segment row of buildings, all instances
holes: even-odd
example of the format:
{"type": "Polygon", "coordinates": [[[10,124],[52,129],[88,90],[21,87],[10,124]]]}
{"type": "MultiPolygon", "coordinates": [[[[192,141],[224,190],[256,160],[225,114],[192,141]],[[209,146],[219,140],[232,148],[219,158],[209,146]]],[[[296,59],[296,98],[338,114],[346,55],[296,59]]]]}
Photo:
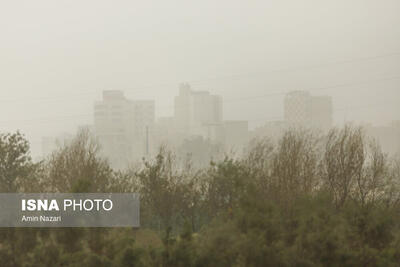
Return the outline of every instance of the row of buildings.
{"type": "Polygon", "coordinates": [[[223,105],[221,96],[211,94],[207,91],[198,91],[192,90],[189,84],[180,84],[179,95],[174,98],[174,116],[155,119],[155,102],[151,100],[132,101],[126,98],[122,91],[113,90],[109,91],[103,91],[103,99],[94,103],[94,124],[93,131],[102,146],[102,150],[114,167],[122,167],[131,161],[138,160],[143,157],[155,153],[160,145],[165,144],[178,147],[183,140],[200,137],[210,143],[215,144],[221,144],[225,146],[241,146],[247,141],[248,133],[248,121],[223,121],[223,105]]]}
{"type": "MultiPolygon", "coordinates": [[[[94,122],[91,128],[102,147],[102,152],[109,160],[113,167],[118,168],[125,166],[130,162],[155,153],[160,145],[165,144],[177,148],[186,140],[194,139],[203,141],[213,145],[217,144],[227,149],[240,149],[253,136],[278,136],[286,129],[290,127],[298,127],[315,129],[321,131],[328,131],[333,126],[333,106],[331,96],[314,96],[305,91],[296,91],[286,94],[284,98],[284,120],[280,121],[270,122],[250,132],[248,121],[238,120],[224,120],[223,111],[223,101],[221,96],[211,94],[207,91],[197,91],[192,89],[189,84],[180,84],[178,95],[174,98],[174,116],[155,118],[155,100],[128,100],[122,91],[114,90],[103,91],[102,99],[94,103],[94,122]]],[[[58,146],[71,140],[72,135],[64,134],[57,138],[43,138],[43,155],[48,154],[58,146]]],[[[380,136],[385,129],[377,129],[372,127],[370,131],[380,136]]]]}

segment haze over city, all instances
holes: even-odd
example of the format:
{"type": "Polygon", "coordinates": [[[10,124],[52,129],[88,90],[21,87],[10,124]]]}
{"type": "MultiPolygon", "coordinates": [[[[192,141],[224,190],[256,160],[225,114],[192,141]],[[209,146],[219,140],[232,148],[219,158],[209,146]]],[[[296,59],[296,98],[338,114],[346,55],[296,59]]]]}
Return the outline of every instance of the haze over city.
{"type": "Polygon", "coordinates": [[[194,1],[60,0],[4,0],[0,5],[0,267],[56,266],[115,267],[144,266],[170,267],[295,266],[400,266],[400,0],[209,0],[194,1]]]}
{"type": "Polygon", "coordinates": [[[251,131],[267,122],[284,119],[284,97],[289,91],[304,90],[314,95],[332,96],[334,126],[352,121],[377,125],[386,125],[399,119],[400,109],[400,28],[393,25],[400,25],[400,3],[396,1],[342,1],[329,2],[305,1],[258,1],[254,2],[234,1],[203,1],[194,3],[182,1],[157,2],[153,1],[112,3],[108,1],[6,1],[0,7],[0,103],[0,131],[5,132],[22,131],[31,143],[33,157],[40,155],[42,136],[55,136],[63,132],[74,133],[78,125],[93,124],[94,102],[101,100],[103,90],[121,90],[129,100],[155,99],[156,118],[174,115],[174,97],[179,94],[179,83],[189,82],[193,90],[206,90],[223,98],[223,120],[247,120],[251,131]]]}

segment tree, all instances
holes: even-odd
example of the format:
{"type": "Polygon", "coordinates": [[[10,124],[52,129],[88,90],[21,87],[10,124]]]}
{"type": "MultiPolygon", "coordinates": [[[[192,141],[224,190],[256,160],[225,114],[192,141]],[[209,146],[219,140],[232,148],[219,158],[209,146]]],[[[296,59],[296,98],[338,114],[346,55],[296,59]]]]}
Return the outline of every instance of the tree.
{"type": "Polygon", "coordinates": [[[48,190],[58,192],[71,192],[75,193],[82,192],[108,192],[110,185],[110,181],[113,176],[113,171],[106,160],[100,156],[100,146],[87,129],[82,129],[70,143],[52,153],[47,164],[48,170],[47,184],[48,190]]]}
{"type": "Polygon", "coordinates": [[[337,207],[341,207],[349,198],[358,201],[362,206],[387,200],[388,186],[395,181],[390,181],[390,165],[387,157],[382,151],[378,143],[374,140],[368,139],[361,128],[353,128],[350,126],[346,126],[342,129],[334,129],[330,131],[327,137],[325,151],[321,169],[325,184],[334,197],[337,207]]]}
{"type": "MultiPolygon", "coordinates": [[[[80,130],[70,144],[67,144],[52,153],[47,163],[47,170],[46,185],[48,191],[66,193],[84,193],[107,192],[111,189],[111,181],[114,176],[114,173],[107,161],[100,156],[100,147],[98,143],[87,129],[80,130]]],[[[53,231],[59,243],[62,244],[65,250],[72,252],[79,251],[82,247],[82,240],[87,239],[88,245],[91,250],[96,253],[101,254],[104,244],[104,240],[103,235],[107,233],[106,229],[92,229],[70,228],[58,229],[53,231]]]]}
{"type": "Polygon", "coordinates": [[[147,223],[154,226],[158,225],[158,229],[170,229],[181,219],[182,205],[184,205],[185,194],[186,192],[184,180],[185,178],[184,171],[180,172],[176,169],[176,160],[174,155],[169,151],[162,147],[161,148],[154,161],[144,161],[144,168],[137,173],[141,186],[140,191],[141,195],[142,213],[142,218],[148,218],[147,223]]]}
{"type": "Polygon", "coordinates": [[[40,165],[38,164],[33,164],[29,151],[30,147],[28,142],[23,135],[18,132],[14,133],[0,134],[0,192],[16,192],[22,190],[26,191],[29,190],[37,184],[32,181],[33,176],[30,177],[40,165]]]}
{"type": "Polygon", "coordinates": [[[347,125],[342,130],[334,129],[330,131],[327,137],[323,162],[323,175],[327,186],[334,197],[337,207],[341,207],[350,196],[357,178],[361,176],[365,158],[365,142],[362,130],[361,128],[353,128],[347,125]]]}
{"type": "Polygon", "coordinates": [[[272,183],[274,191],[280,195],[277,197],[289,203],[299,194],[311,194],[317,187],[319,182],[317,169],[319,161],[318,140],[312,133],[305,131],[300,131],[288,130],[279,141],[276,150],[273,154],[272,159],[272,183]]]}

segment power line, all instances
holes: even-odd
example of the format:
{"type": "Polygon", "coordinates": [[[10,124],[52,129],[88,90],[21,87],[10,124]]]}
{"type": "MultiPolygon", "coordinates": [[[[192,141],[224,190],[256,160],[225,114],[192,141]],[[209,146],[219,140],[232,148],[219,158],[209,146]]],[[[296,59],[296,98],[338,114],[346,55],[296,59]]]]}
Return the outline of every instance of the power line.
{"type": "MultiPolygon", "coordinates": [[[[3,124],[16,123],[14,122],[24,123],[37,122],[35,123],[46,122],[44,123],[50,122],[54,122],[56,120],[63,123],[63,119],[78,118],[88,117],[93,118],[93,113],[80,114],[61,116],[48,117],[32,119],[20,120],[4,121],[0,121],[0,125],[3,124]]],[[[342,87],[349,87],[359,85],[372,83],[386,81],[391,80],[400,79],[400,76],[393,76],[372,80],[366,80],[357,82],[349,83],[336,84],[336,85],[313,88],[306,91],[317,91],[337,88],[342,87]]],[[[224,101],[224,103],[239,101],[245,101],[253,99],[257,99],[285,95],[287,92],[282,93],[281,91],[276,93],[266,94],[254,96],[244,97],[224,101]]],[[[169,109],[175,106],[164,106],[164,109],[169,109]]],[[[180,108],[185,108],[184,106],[180,108]]],[[[157,109],[160,110],[160,108],[157,109]]]]}
{"type": "MultiPolygon", "coordinates": [[[[324,63],[282,68],[265,71],[236,74],[232,74],[223,76],[218,76],[202,79],[186,81],[193,84],[217,80],[230,79],[234,78],[243,77],[255,75],[262,75],[275,73],[288,72],[292,72],[302,70],[306,70],[325,67],[335,65],[350,64],[352,63],[369,61],[387,57],[396,56],[400,55],[400,52],[391,52],[393,53],[388,53],[366,57],[362,57],[349,59],[339,60],[324,63]]],[[[69,97],[81,99],[82,96],[87,95],[91,95],[99,93],[99,91],[95,89],[80,89],[79,93],[67,96],[53,97],[33,98],[11,99],[1,100],[0,103],[11,103],[23,101],[32,101],[47,102],[64,101],[69,97]]],[[[160,84],[150,85],[137,87],[133,88],[124,88],[123,91],[127,91],[144,92],[151,88],[156,88],[170,86],[175,86],[180,83],[162,83],[160,84]]]]}
{"type": "MultiPolygon", "coordinates": [[[[92,114],[77,114],[79,115],[64,116],[52,117],[42,118],[27,120],[20,120],[6,121],[0,122],[0,124],[7,123],[13,123],[17,122],[28,123],[54,123],[54,119],[61,123],[65,122],[66,121],[62,119],[66,119],[80,117],[91,117],[94,115],[92,114]]],[[[398,101],[391,103],[386,102],[375,104],[366,105],[349,107],[343,108],[334,108],[333,111],[353,110],[360,109],[375,107],[386,106],[394,105],[398,105],[398,101]]],[[[270,117],[264,117],[253,119],[239,119],[250,122],[266,120],[275,119],[283,119],[283,117],[281,116],[274,116],[270,117]]]]}
{"type": "MultiPolygon", "coordinates": [[[[392,77],[388,77],[372,80],[366,80],[357,82],[347,83],[338,84],[330,86],[326,86],[313,88],[311,88],[304,91],[312,91],[310,92],[326,90],[344,87],[348,87],[366,84],[379,82],[393,80],[400,79],[400,76],[390,76],[392,77]]],[[[242,97],[224,101],[224,103],[228,103],[230,102],[247,100],[264,98],[266,97],[270,97],[286,95],[289,92],[294,90],[288,90],[285,92],[279,92],[268,94],[257,95],[246,97],[242,97]]]]}
{"type": "MultiPolygon", "coordinates": [[[[386,81],[389,80],[400,79],[400,76],[391,76],[393,77],[388,77],[379,79],[366,81],[366,80],[360,82],[354,83],[347,83],[339,84],[331,86],[320,87],[307,90],[308,91],[316,91],[323,90],[332,89],[340,87],[346,87],[374,82],[386,81]]],[[[32,119],[24,120],[17,120],[18,123],[19,122],[23,123],[30,122],[35,122],[45,120],[50,120],[49,123],[52,120],[57,120],[65,118],[71,118],[90,117],[88,116],[93,117],[93,113],[88,114],[88,113],[84,114],[81,114],[61,116],[32,119]]],[[[283,93],[282,92],[278,93],[266,94],[256,96],[237,98],[239,99],[234,99],[230,101],[224,101],[224,103],[228,103],[234,101],[245,101],[250,99],[270,97],[277,96],[285,95],[287,93],[283,93]]],[[[11,123],[13,123],[17,121],[15,120],[11,120],[13,121],[0,121],[0,124],[11,123]]],[[[168,106],[169,109],[175,106],[168,106]]],[[[186,107],[181,107],[184,108],[186,107]]]]}
{"type": "Polygon", "coordinates": [[[335,65],[349,64],[352,63],[369,61],[387,57],[400,55],[400,52],[393,52],[384,54],[371,56],[340,60],[329,62],[317,64],[313,64],[293,67],[289,67],[277,69],[266,71],[255,72],[243,74],[237,74],[229,75],[222,77],[221,76],[207,79],[205,80],[200,80],[188,81],[189,83],[193,83],[205,81],[214,80],[239,77],[243,76],[258,75],[262,75],[275,73],[286,72],[292,72],[302,70],[312,69],[325,67],[335,65]]]}
{"type": "MultiPolygon", "coordinates": [[[[369,108],[376,107],[381,107],[391,105],[396,105],[399,103],[397,102],[390,103],[386,102],[382,102],[382,103],[366,105],[349,107],[335,108],[334,107],[333,111],[342,111],[353,110],[369,108]]],[[[250,122],[263,121],[267,123],[268,122],[272,122],[281,120],[282,121],[284,120],[283,116],[270,116],[266,117],[261,117],[253,119],[245,120],[246,121],[250,122]]],[[[165,132],[161,130],[149,129],[147,129],[147,134],[151,133],[154,134],[164,134],[165,132]]],[[[30,141],[30,144],[42,144],[42,141],[30,141]]],[[[194,127],[194,129],[204,129],[202,128],[204,127],[200,126],[198,127],[194,127]]],[[[74,117],[72,116],[64,116],[67,117],[74,117]]],[[[53,122],[51,121],[47,121],[48,123],[53,122]]]]}

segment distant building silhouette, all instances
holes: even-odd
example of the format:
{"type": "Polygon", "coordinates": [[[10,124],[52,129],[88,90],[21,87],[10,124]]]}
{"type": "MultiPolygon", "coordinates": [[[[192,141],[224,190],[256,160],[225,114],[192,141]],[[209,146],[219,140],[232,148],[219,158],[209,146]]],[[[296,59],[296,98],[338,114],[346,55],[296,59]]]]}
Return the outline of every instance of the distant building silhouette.
{"type": "Polygon", "coordinates": [[[289,93],[285,96],[284,103],[284,114],[285,120],[288,126],[295,127],[299,127],[317,129],[325,131],[332,127],[333,119],[333,115],[332,100],[330,96],[312,96],[306,91],[294,91],[289,93]]]}
{"type": "Polygon", "coordinates": [[[149,100],[143,101],[133,101],[126,99],[122,91],[114,90],[103,91],[103,100],[95,102],[94,109],[94,130],[97,138],[102,146],[102,150],[104,154],[110,161],[113,166],[117,168],[126,166],[126,164],[134,158],[142,156],[147,152],[149,141],[149,129],[153,129],[155,113],[154,101],[149,100]]]}
{"type": "Polygon", "coordinates": [[[193,135],[200,135],[209,139],[216,139],[217,136],[216,129],[221,125],[223,116],[222,105],[222,97],[217,95],[212,95],[207,91],[195,91],[191,89],[190,85],[185,83],[180,85],[179,91],[179,95],[175,97],[174,106],[174,110],[175,124],[177,132],[190,136],[193,135]]]}

